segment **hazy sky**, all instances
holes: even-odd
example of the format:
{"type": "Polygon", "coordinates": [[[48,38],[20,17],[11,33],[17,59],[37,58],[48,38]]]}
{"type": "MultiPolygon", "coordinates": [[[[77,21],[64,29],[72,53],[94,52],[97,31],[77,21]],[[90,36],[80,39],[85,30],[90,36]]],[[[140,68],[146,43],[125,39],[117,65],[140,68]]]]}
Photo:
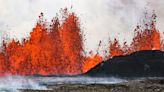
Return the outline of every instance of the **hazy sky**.
{"type": "Polygon", "coordinates": [[[70,8],[72,5],[73,7],[72,11],[76,11],[75,12],[79,17],[81,25],[81,27],[85,34],[87,40],[85,44],[85,47],[89,49],[95,49],[100,40],[104,41],[106,43],[107,40],[110,36],[111,38],[115,37],[121,40],[121,41],[126,40],[131,41],[133,35],[133,31],[136,26],[136,25],[141,23],[144,17],[144,13],[146,10],[151,14],[153,10],[155,10],[158,17],[157,24],[157,28],[161,31],[159,32],[164,32],[164,0],[0,0],[0,36],[3,37],[5,36],[4,33],[9,34],[7,35],[11,38],[15,38],[20,39],[23,37],[28,37],[30,31],[31,31],[35,24],[38,18],[38,15],[42,12],[44,13],[45,17],[49,20],[50,20],[58,13],[61,8],[70,8]]]}

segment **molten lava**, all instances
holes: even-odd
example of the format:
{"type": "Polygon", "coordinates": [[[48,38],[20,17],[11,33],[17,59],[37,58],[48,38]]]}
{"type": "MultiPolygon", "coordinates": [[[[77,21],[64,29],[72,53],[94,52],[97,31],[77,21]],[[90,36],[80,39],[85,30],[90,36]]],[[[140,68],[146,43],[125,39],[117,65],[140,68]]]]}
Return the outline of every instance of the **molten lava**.
{"type": "MultiPolygon", "coordinates": [[[[3,41],[3,43],[1,47],[0,58],[0,75],[5,75],[3,74],[9,73],[14,75],[19,74],[19,75],[38,74],[48,75],[51,74],[79,74],[83,73],[87,71],[102,61],[103,61],[103,58],[98,54],[93,54],[89,56],[83,55],[83,40],[77,16],[73,13],[69,13],[67,9],[63,10],[63,20],[64,21],[60,22],[58,17],[55,17],[51,22],[47,22],[44,18],[43,13],[39,16],[39,19],[36,25],[30,34],[30,37],[25,39],[21,42],[14,40],[14,39],[9,42],[7,42],[3,41]]],[[[128,46],[125,42],[123,46],[120,45],[118,40],[116,38],[115,40],[110,42],[109,47],[109,58],[114,56],[125,55],[141,50],[164,50],[164,40],[161,40],[160,35],[155,26],[155,21],[152,21],[151,27],[143,30],[138,26],[135,31],[135,35],[132,42],[130,46],[128,46]]],[[[153,18],[155,17],[154,15],[153,18]]]]}
{"type": "Polygon", "coordinates": [[[110,53],[109,57],[124,55],[126,55],[137,51],[146,50],[162,50],[163,48],[164,42],[163,44],[163,39],[161,39],[159,31],[156,28],[156,20],[155,22],[156,18],[156,16],[154,13],[152,16],[152,20],[150,24],[145,24],[145,29],[141,28],[141,26],[137,26],[137,27],[134,32],[135,32],[135,35],[132,42],[131,43],[129,47],[126,43],[128,42],[124,42],[123,46],[122,48],[119,42],[115,37],[115,40],[114,41],[110,41],[109,46],[109,55],[110,53]]]}
{"type": "Polygon", "coordinates": [[[83,68],[82,66],[83,72],[86,72],[92,68],[96,65],[98,64],[103,60],[101,56],[97,54],[95,55],[93,55],[85,58],[87,59],[83,60],[85,61],[83,64],[83,68]]]}
{"type": "Polygon", "coordinates": [[[83,72],[82,67],[82,63],[85,58],[81,53],[82,53],[83,49],[82,37],[80,31],[78,20],[78,19],[74,13],[68,13],[67,10],[63,10],[64,14],[63,16],[64,20],[62,24],[60,24],[59,20],[57,17],[53,19],[49,26],[47,22],[43,20],[43,12],[39,18],[40,18],[38,22],[30,34],[30,36],[28,39],[24,39],[22,43],[13,39],[11,42],[7,43],[3,42],[2,51],[0,54],[0,72],[2,76],[4,73],[19,74],[23,75],[30,74],[45,74],[43,75],[52,74],[78,74],[83,72]]]}

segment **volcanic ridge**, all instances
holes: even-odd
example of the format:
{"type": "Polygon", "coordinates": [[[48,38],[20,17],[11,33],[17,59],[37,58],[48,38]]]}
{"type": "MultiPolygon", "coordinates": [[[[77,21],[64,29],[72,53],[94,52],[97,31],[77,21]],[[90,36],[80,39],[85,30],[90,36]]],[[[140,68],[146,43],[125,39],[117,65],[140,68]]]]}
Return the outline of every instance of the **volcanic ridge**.
{"type": "Polygon", "coordinates": [[[91,76],[94,77],[108,77],[112,76],[123,77],[164,77],[164,52],[157,50],[145,50],[136,52],[133,53],[128,55],[122,56],[116,56],[112,58],[102,62],[84,74],[85,75],[91,76]]]}

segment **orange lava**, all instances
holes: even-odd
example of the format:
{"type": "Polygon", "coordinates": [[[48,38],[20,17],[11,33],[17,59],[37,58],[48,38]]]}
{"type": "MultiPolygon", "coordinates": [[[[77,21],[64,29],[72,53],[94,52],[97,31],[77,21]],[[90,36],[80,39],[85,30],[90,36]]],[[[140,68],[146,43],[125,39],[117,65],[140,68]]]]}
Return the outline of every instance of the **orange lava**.
{"type": "Polygon", "coordinates": [[[0,74],[2,75],[6,73],[9,73],[14,75],[18,74],[20,75],[37,74],[41,74],[45,75],[52,74],[79,74],[85,71],[83,69],[82,67],[84,60],[91,61],[96,61],[95,57],[93,59],[89,59],[82,55],[83,47],[83,42],[79,26],[78,19],[74,13],[68,13],[67,9],[66,9],[62,11],[64,15],[63,16],[63,23],[60,23],[58,18],[57,17],[51,21],[50,25],[48,27],[48,23],[44,20],[43,13],[39,16],[39,20],[38,22],[30,34],[30,38],[24,39],[22,43],[13,39],[11,42],[7,43],[3,42],[2,50],[0,54],[0,74]]]}
{"type": "Polygon", "coordinates": [[[96,54],[97,55],[91,55],[93,56],[86,57],[85,62],[84,61],[82,68],[84,73],[85,72],[86,72],[101,62],[102,62],[103,59],[102,58],[100,55],[96,54]]]}
{"type": "Polygon", "coordinates": [[[157,29],[156,28],[156,15],[154,14],[153,13],[151,23],[149,24],[145,24],[145,29],[141,28],[141,26],[137,26],[137,27],[134,32],[135,34],[133,39],[129,47],[126,43],[128,42],[123,42],[125,43],[121,46],[119,42],[115,37],[115,40],[114,41],[110,41],[109,46],[109,55],[110,53],[109,57],[124,55],[126,55],[137,51],[146,50],[162,50],[164,45],[164,40],[162,39],[161,39],[160,35],[161,35],[157,29]]]}
{"type": "MultiPolygon", "coordinates": [[[[68,75],[80,74],[86,72],[95,66],[103,60],[102,56],[98,54],[87,56],[82,54],[84,50],[83,49],[83,38],[78,20],[78,17],[73,13],[69,13],[66,8],[62,11],[63,17],[63,21],[61,22],[58,17],[55,17],[51,22],[47,22],[44,18],[43,13],[39,16],[39,19],[36,25],[30,34],[30,37],[25,39],[21,42],[13,39],[9,42],[7,42],[3,41],[3,43],[1,47],[0,58],[0,75],[8,74],[19,75],[42,74],[42,75],[59,74],[70,74],[68,75]]],[[[114,41],[110,41],[109,46],[109,58],[113,57],[114,56],[126,55],[136,51],[145,50],[164,50],[164,40],[161,40],[159,31],[156,29],[154,20],[153,18],[150,28],[146,28],[142,30],[139,25],[135,30],[135,35],[132,42],[129,47],[125,42],[122,47],[121,45],[120,45],[118,40],[116,38],[114,41]]],[[[157,16],[153,15],[152,18],[156,17],[157,16]]]]}

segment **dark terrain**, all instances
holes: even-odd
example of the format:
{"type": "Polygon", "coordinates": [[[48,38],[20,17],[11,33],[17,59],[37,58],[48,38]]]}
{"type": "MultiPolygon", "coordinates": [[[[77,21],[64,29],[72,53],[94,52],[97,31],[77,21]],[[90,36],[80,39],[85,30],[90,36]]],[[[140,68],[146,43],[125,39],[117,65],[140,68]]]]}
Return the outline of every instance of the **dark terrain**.
{"type": "Polygon", "coordinates": [[[47,86],[49,85],[46,86],[52,90],[21,90],[24,92],[164,92],[164,80],[156,79],[152,80],[132,80],[127,82],[116,84],[68,84],[52,85],[47,86]]]}
{"type": "Polygon", "coordinates": [[[128,80],[125,82],[114,84],[72,84],[46,85],[46,87],[52,90],[22,90],[25,92],[164,92],[164,52],[156,50],[150,51],[146,50],[148,51],[141,51],[133,53],[129,55],[123,56],[113,57],[113,58],[106,61],[104,61],[96,66],[86,73],[82,75],[78,75],[81,76],[100,77],[112,77],[114,76],[128,80]],[[153,77],[150,79],[148,78],[153,77]]]}
{"type": "Polygon", "coordinates": [[[140,51],[130,54],[131,55],[121,56],[113,57],[113,58],[103,62],[99,64],[95,67],[87,72],[86,75],[94,77],[105,77],[110,76],[125,77],[129,78],[138,77],[164,77],[164,52],[156,50],[146,50],[144,51],[140,51]]]}

